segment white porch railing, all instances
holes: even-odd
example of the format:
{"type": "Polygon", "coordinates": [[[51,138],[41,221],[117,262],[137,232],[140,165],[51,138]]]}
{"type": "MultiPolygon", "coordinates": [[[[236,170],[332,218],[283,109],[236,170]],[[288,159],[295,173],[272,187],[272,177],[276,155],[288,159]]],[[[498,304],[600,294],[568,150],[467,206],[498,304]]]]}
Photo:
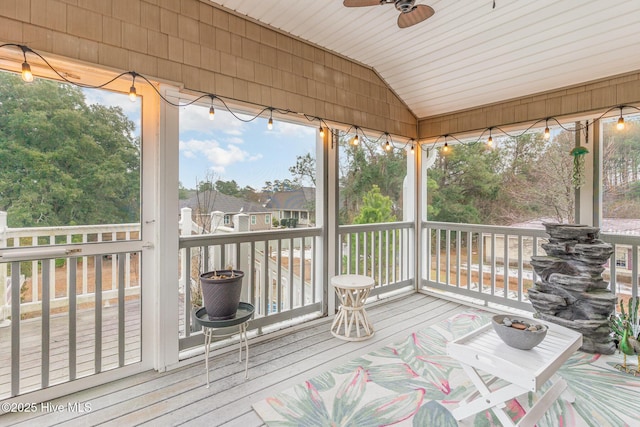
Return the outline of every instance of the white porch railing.
{"type": "Polygon", "coordinates": [[[193,307],[201,305],[200,301],[192,303],[194,292],[197,288],[200,274],[230,266],[245,273],[241,300],[252,303],[257,309],[249,327],[258,328],[315,313],[318,317],[326,313],[326,279],[320,259],[322,228],[303,228],[260,232],[242,232],[219,235],[180,236],[180,275],[188,271],[188,286],[182,286],[180,290],[181,301],[180,318],[180,351],[203,343],[203,338],[190,314],[193,307]]]}
{"type": "MultiPolygon", "coordinates": [[[[0,340],[9,344],[0,348],[0,399],[20,395],[141,361],[141,268],[139,246],[139,224],[111,224],[94,226],[0,229],[3,253],[13,253],[8,258],[0,258],[1,296],[0,340]],[[118,253],[110,253],[114,241],[118,253]],[[82,253],[65,252],[82,248],[82,253]]],[[[259,232],[241,232],[180,237],[180,277],[176,277],[176,286],[180,287],[179,349],[184,350],[202,343],[202,335],[195,326],[191,317],[192,284],[197,284],[200,273],[230,265],[245,272],[242,300],[256,305],[256,315],[250,327],[259,331],[268,326],[326,315],[329,277],[324,259],[337,253],[323,246],[321,228],[300,228],[259,232]]],[[[371,275],[376,281],[375,295],[414,286],[413,223],[388,223],[347,226],[339,228],[339,272],[371,275]]]]}
{"type": "MultiPolygon", "coordinates": [[[[536,276],[529,262],[532,255],[545,254],[541,245],[547,241],[547,235],[544,230],[480,225],[427,222],[423,224],[422,244],[425,251],[421,259],[422,265],[420,287],[424,289],[435,289],[466,298],[470,298],[485,304],[493,303],[522,310],[534,311],[527,297],[527,291],[536,282],[536,276]]],[[[638,295],[638,263],[640,236],[626,236],[611,234],[601,234],[601,239],[629,253],[629,262],[624,268],[616,266],[615,251],[603,275],[605,279],[610,281],[610,289],[621,297],[625,298],[638,295]]]]}
{"type": "MultiPolygon", "coordinates": [[[[140,224],[115,224],[54,227],[7,228],[5,216],[0,215],[0,249],[11,248],[29,248],[46,245],[47,247],[74,244],[126,241],[139,239],[140,231],[140,224]]],[[[67,294],[54,291],[56,284],[61,281],[65,282],[69,280],[71,266],[60,258],[55,259],[26,261],[21,265],[22,274],[14,278],[9,272],[8,263],[0,263],[0,320],[6,316],[10,306],[11,287],[17,286],[21,291],[21,313],[39,313],[42,309],[43,282],[40,275],[31,273],[40,271],[44,263],[49,263],[50,308],[64,307],[68,305],[67,294]]],[[[82,255],[77,264],[78,283],[77,302],[82,303],[92,300],[94,292],[91,287],[94,266],[92,259],[82,255]]],[[[104,283],[103,290],[105,298],[116,297],[118,289],[117,275],[118,259],[110,254],[104,254],[102,265],[103,271],[108,270],[110,283],[104,283]]],[[[122,254],[125,258],[124,285],[128,295],[139,293],[139,263],[128,254],[122,254]]]]}
{"type": "Polygon", "coordinates": [[[82,251],[90,256],[81,257],[56,255],[54,259],[43,255],[36,259],[17,256],[10,261],[0,263],[0,269],[7,271],[11,285],[23,282],[22,286],[11,286],[6,295],[8,299],[0,333],[0,341],[6,344],[0,347],[0,399],[15,396],[99,373],[141,361],[140,289],[139,252],[125,252],[105,254],[82,251]],[[42,285],[39,293],[29,286],[35,276],[42,285]],[[20,303],[25,290],[32,295],[27,302],[20,303]],[[30,272],[23,271],[26,266],[30,272]]]}
{"type": "Polygon", "coordinates": [[[390,223],[353,225],[339,227],[339,270],[341,274],[361,274],[374,278],[376,284],[370,295],[375,296],[403,288],[415,286],[414,275],[414,262],[414,225],[410,222],[394,222],[390,223]]]}
{"type": "Polygon", "coordinates": [[[0,399],[15,396],[102,372],[140,361],[140,274],[139,251],[132,251],[127,241],[140,239],[140,224],[118,224],[60,227],[8,228],[6,212],[0,212],[0,341],[7,345],[0,346],[0,399]],[[118,242],[118,252],[105,252],[104,242],[118,242]]]}

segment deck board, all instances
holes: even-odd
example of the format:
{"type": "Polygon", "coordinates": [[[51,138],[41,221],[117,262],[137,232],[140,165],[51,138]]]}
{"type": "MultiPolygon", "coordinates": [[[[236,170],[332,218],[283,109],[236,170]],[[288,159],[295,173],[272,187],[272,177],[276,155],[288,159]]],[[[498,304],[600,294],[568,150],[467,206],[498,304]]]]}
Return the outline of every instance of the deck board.
{"type": "Polygon", "coordinates": [[[86,415],[67,412],[51,414],[8,414],[0,417],[0,425],[94,425],[102,423],[120,427],[124,425],[193,425],[262,426],[262,421],[250,407],[253,403],[356,357],[403,338],[411,332],[429,325],[465,309],[464,305],[420,294],[413,294],[402,298],[378,304],[367,309],[376,331],[371,339],[359,342],[348,342],[334,338],[330,332],[330,319],[319,321],[312,326],[271,338],[267,336],[250,340],[249,380],[244,381],[244,363],[238,363],[237,346],[232,351],[214,356],[210,361],[211,388],[205,388],[204,363],[201,358],[195,358],[195,363],[164,373],[146,372],[57,399],[54,403],[89,402],[93,410],[86,415]]]}

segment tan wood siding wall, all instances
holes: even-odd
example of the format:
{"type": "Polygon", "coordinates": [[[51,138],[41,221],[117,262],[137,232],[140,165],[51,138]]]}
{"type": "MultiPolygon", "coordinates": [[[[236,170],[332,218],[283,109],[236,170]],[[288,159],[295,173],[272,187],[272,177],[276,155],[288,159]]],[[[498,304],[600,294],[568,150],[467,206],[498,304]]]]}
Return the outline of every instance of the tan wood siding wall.
{"type": "Polygon", "coordinates": [[[448,134],[464,133],[482,130],[495,126],[507,126],[512,124],[529,123],[549,117],[557,117],[578,115],[602,111],[615,106],[625,104],[636,104],[640,102],[640,72],[633,72],[591,82],[489,105],[448,114],[420,119],[418,127],[420,139],[427,139],[448,134]]]}
{"type": "Polygon", "coordinates": [[[0,5],[0,41],[25,45],[44,54],[48,53],[122,71],[135,71],[150,78],[182,84],[186,89],[228,97],[264,106],[290,110],[334,121],[409,137],[416,137],[416,118],[406,106],[372,69],[221,9],[201,0],[1,0],[0,5]]]}

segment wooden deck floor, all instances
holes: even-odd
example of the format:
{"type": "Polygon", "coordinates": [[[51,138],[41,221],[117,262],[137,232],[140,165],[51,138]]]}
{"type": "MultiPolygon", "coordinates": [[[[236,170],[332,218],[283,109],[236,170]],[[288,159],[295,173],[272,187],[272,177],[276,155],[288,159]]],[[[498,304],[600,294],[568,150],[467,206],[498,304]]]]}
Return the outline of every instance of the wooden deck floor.
{"type": "Polygon", "coordinates": [[[212,426],[216,425],[247,427],[262,425],[262,421],[252,409],[251,404],[384,345],[396,341],[411,332],[437,322],[467,308],[460,304],[421,294],[415,294],[372,306],[367,310],[376,329],[374,337],[363,342],[346,342],[335,338],[330,334],[330,320],[316,321],[312,326],[276,336],[250,340],[249,380],[244,381],[244,363],[238,363],[236,350],[211,358],[211,388],[205,388],[204,363],[201,358],[195,363],[164,373],[146,372],[57,399],[49,403],[66,405],[70,402],[85,402],[90,404],[92,410],[85,414],[74,412],[19,414],[7,414],[0,416],[0,425],[40,426],[59,425],[111,425],[121,427],[133,425],[167,426],[174,425],[212,426]]]}

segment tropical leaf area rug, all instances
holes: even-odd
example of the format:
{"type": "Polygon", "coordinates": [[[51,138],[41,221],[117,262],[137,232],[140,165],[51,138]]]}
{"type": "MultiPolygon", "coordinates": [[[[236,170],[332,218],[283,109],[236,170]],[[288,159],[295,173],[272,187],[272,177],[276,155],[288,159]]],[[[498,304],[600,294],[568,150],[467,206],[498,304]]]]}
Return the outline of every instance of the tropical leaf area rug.
{"type": "MultiPolygon", "coordinates": [[[[492,315],[486,312],[470,310],[412,334],[403,340],[353,360],[344,366],[331,370],[253,405],[255,409],[267,426],[351,426],[356,427],[394,425],[401,426],[465,426],[488,427],[501,425],[491,410],[485,411],[457,422],[450,413],[468,396],[476,390],[458,362],[446,356],[446,343],[480,327],[489,322],[492,315]]],[[[567,381],[569,389],[575,396],[575,403],[570,403],[561,396],[537,423],[538,427],[605,426],[640,426],[640,378],[619,372],[613,367],[622,360],[622,355],[603,356],[577,352],[559,369],[558,374],[567,381]]],[[[546,385],[537,393],[529,392],[507,403],[506,409],[512,420],[516,423],[544,392],[546,385]]],[[[506,385],[499,380],[491,385],[491,389],[506,385]]]]}

